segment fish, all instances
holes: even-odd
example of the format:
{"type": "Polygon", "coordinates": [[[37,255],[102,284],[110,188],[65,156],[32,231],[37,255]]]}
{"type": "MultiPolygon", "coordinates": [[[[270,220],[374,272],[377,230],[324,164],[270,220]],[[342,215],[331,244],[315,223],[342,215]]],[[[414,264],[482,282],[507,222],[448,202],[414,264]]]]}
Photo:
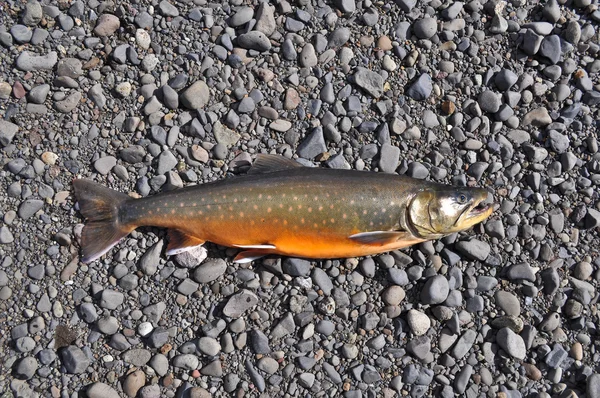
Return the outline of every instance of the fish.
{"type": "Polygon", "coordinates": [[[134,198],[87,179],[74,179],[73,185],[80,212],[86,221],[81,233],[82,262],[89,263],[101,257],[136,228],[146,226],[166,228],[168,240],[166,255],[174,255],[210,242],[223,246],[241,249],[233,261],[245,263],[270,255],[317,259],[360,257],[396,250],[465,230],[488,218],[493,213],[493,204],[487,203],[488,191],[483,188],[450,186],[401,175],[364,171],[306,167],[284,156],[259,154],[247,174],[202,184],[194,185],[141,198],[134,198]]]}

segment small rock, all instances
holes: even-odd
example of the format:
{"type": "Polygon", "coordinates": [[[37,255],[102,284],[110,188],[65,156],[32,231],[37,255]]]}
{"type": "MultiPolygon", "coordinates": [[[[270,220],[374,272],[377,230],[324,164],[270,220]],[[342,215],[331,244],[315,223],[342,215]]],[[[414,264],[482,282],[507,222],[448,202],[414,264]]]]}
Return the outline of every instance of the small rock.
{"type": "Polygon", "coordinates": [[[129,397],[135,397],[140,389],[145,385],[146,381],[146,376],[142,370],[138,370],[129,374],[125,379],[122,386],[123,388],[123,392],[129,397]]]}
{"type": "Polygon", "coordinates": [[[435,305],[436,304],[440,304],[444,302],[448,296],[449,292],[449,285],[448,281],[444,276],[440,275],[435,275],[427,280],[421,291],[421,301],[425,304],[435,305]]]}
{"type": "Polygon", "coordinates": [[[410,86],[405,92],[406,95],[411,98],[418,101],[422,101],[426,100],[430,96],[433,89],[432,80],[429,74],[424,74],[420,75],[418,79],[413,82],[410,86]]]}
{"type": "Polygon", "coordinates": [[[74,374],[78,374],[82,373],[86,370],[89,365],[89,360],[87,356],[78,346],[70,345],[62,350],[60,353],[63,365],[64,365],[68,373],[74,374]]]}
{"type": "Polygon", "coordinates": [[[357,70],[353,76],[355,84],[373,97],[378,98],[383,94],[384,79],[381,75],[366,68],[358,67],[357,70]]]}
{"type": "Polygon", "coordinates": [[[244,289],[230,297],[227,303],[223,309],[223,314],[231,318],[238,318],[243,315],[245,311],[255,306],[258,302],[258,297],[254,293],[249,290],[244,289]]]}
{"type": "Polygon", "coordinates": [[[96,382],[87,389],[86,393],[88,398],[120,398],[118,392],[110,386],[104,383],[100,382],[96,382]]]}
{"type": "Polygon", "coordinates": [[[96,25],[94,29],[94,33],[98,36],[105,37],[113,35],[120,26],[120,21],[118,17],[112,14],[102,14],[98,19],[96,25]]]}
{"type": "Polygon", "coordinates": [[[183,106],[190,109],[195,110],[201,109],[205,107],[208,102],[210,98],[210,92],[208,87],[204,81],[199,80],[186,89],[180,96],[180,100],[183,106]]]}
{"type": "Polygon", "coordinates": [[[499,346],[511,356],[517,359],[524,359],[526,355],[526,349],[525,344],[522,337],[514,332],[508,328],[504,328],[499,330],[496,336],[496,341],[499,346]]]}
{"type": "Polygon", "coordinates": [[[413,333],[417,336],[421,336],[425,334],[429,329],[431,325],[430,318],[425,314],[419,311],[415,310],[410,310],[407,315],[407,322],[413,333]]]}
{"type": "Polygon", "coordinates": [[[435,35],[437,31],[437,21],[435,18],[425,17],[427,18],[420,19],[413,23],[412,29],[415,35],[420,39],[429,39],[435,35]]]}

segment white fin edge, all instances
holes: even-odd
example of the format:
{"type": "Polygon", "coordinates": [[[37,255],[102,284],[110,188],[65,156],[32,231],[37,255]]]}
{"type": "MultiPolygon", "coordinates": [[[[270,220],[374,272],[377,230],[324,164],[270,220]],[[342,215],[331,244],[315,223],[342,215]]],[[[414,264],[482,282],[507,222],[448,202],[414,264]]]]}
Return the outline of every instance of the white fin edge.
{"type": "Polygon", "coordinates": [[[167,251],[166,254],[170,256],[177,255],[182,253],[192,251],[196,249],[197,253],[193,253],[193,256],[200,261],[205,261],[203,260],[207,258],[207,251],[203,246],[203,244],[195,246],[189,246],[180,248],[172,249],[167,251]]]}
{"type": "Polygon", "coordinates": [[[265,256],[266,255],[257,255],[255,256],[246,257],[236,260],[234,260],[235,263],[242,264],[250,263],[251,262],[261,258],[265,256]]]}
{"type": "Polygon", "coordinates": [[[276,249],[276,246],[274,245],[265,244],[263,245],[234,245],[234,247],[245,249],[264,249],[262,250],[276,249]]]}

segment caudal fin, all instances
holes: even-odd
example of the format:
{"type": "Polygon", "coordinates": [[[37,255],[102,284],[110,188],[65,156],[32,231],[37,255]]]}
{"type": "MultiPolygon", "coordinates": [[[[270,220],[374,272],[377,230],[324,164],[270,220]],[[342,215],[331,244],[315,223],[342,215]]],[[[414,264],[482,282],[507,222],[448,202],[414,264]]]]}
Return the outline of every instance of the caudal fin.
{"type": "Polygon", "coordinates": [[[79,204],[81,214],[86,218],[87,222],[82,231],[81,241],[82,253],[82,262],[88,263],[98,259],[132,231],[136,226],[124,225],[119,218],[119,211],[130,197],[123,193],[112,190],[89,180],[77,179],[73,181],[75,196],[79,204]]]}

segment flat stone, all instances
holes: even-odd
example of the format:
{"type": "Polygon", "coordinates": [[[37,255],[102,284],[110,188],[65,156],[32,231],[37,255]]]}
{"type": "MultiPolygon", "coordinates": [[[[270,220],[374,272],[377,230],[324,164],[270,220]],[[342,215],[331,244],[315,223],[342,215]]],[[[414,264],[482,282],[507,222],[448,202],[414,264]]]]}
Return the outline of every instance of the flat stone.
{"type": "Polygon", "coordinates": [[[298,146],[297,151],[298,155],[306,159],[311,159],[322,153],[327,152],[327,147],[324,138],[323,134],[323,130],[321,127],[317,127],[309,134],[306,137],[298,146]]]}
{"type": "Polygon", "coordinates": [[[519,359],[524,359],[526,355],[526,349],[525,344],[522,337],[514,332],[508,328],[504,328],[499,330],[496,336],[496,341],[499,346],[506,352],[514,358],[519,359]]]}
{"type": "Polygon", "coordinates": [[[193,84],[180,94],[180,101],[182,105],[189,109],[196,110],[204,108],[209,101],[210,97],[210,92],[208,87],[204,81],[200,80],[193,84]]]}
{"type": "Polygon", "coordinates": [[[421,291],[421,300],[424,304],[428,304],[432,305],[439,304],[443,303],[446,299],[448,295],[449,291],[449,287],[448,280],[444,276],[440,275],[435,275],[427,280],[421,291]]]}
{"type": "Polygon", "coordinates": [[[4,147],[10,144],[18,131],[19,131],[19,126],[15,124],[5,120],[0,120],[0,144],[4,147]]]}
{"type": "Polygon", "coordinates": [[[201,283],[208,283],[213,281],[217,279],[224,274],[227,268],[227,265],[224,260],[220,259],[212,259],[205,262],[196,268],[193,273],[193,277],[196,282],[201,283]]]}
{"type": "Polygon", "coordinates": [[[483,261],[489,256],[491,250],[490,245],[486,242],[474,239],[467,241],[461,241],[456,243],[457,250],[468,258],[476,260],[483,261]]]}
{"type": "Polygon", "coordinates": [[[437,20],[434,18],[427,17],[418,20],[414,22],[412,26],[413,32],[419,39],[429,39],[435,35],[437,31],[437,20]]]}
{"type": "Polygon", "coordinates": [[[100,382],[96,382],[87,389],[86,393],[88,398],[120,398],[119,394],[115,389],[108,385],[104,383],[100,382]]]}
{"type": "Polygon", "coordinates": [[[73,111],[78,105],[81,100],[82,96],[81,92],[75,91],[67,96],[64,100],[58,101],[54,104],[56,110],[62,113],[69,113],[73,111]]]}
{"type": "Polygon", "coordinates": [[[15,62],[17,69],[24,71],[28,71],[49,70],[53,68],[58,61],[58,54],[54,51],[49,52],[47,55],[36,55],[28,51],[23,51],[17,58],[15,62]]]}
{"type": "Polygon", "coordinates": [[[477,336],[477,332],[471,329],[467,329],[460,337],[457,341],[455,345],[452,350],[452,356],[457,359],[462,359],[471,349],[475,341],[477,336]]]}
{"type": "Polygon", "coordinates": [[[489,90],[485,90],[478,96],[477,101],[482,111],[491,113],[495,113],[499,110],[502,103],[500,95],[489,90]]]}
{"type": "Polygon", "coordinates": [[[252,31],[242,34],[237,37],[237,44],[241,47],[245,49],[254,50],[261,52],[269,51],[271,48],[271,43],[267,36],[263,32],[257,31],[252,31]]]}
{"type": "Polygon", "coordinates": [[[275,20],[273,7],[266,2],[261,2],[257,10],[255,15],[256,23],[253,29],[260,32],[267,36],[271,36],[275,32],[277,25],[275,20]]]}
{"type": "Polygon", "coordinates": [[[382,76],[378,73],[372,71],[366,68],[361,67],[357,67],[355,72],[353,76],[355,84],[363,90],[375,98],[379,98],[383,93],[384,80],[382,76]]]}
{"type": "Polygon", "coordinates": [[[68,373],[75,374],[79,374],[84,372],[88,367],[90,362],[87,356],[79,347],[72,345],[60,350],[60,355],[62,362],[68,373]]]}
{"type": "Polygon", "coordinates": [[[429,74],[424,73],[419,76],[409,87],[405,92],[406,95],[411,98],[418,101],[423,101],[430,97],[433,87],[432,80],[429,74]]]}
{"type": "Polygon", "coordinates": [[[175,17],[179,16],[179,12],[177,8],[172,4],[169,2],[165,0],[164,0],[159,3],[159,9],[161,14],[168,17],[175,17]]]}
{"type": "Polygon", "coordinates": [[[106,156],[101,158],[100,158],[94,162],[94,167],[97,172],[103,175],[107,175],[117,163],[117,159],[115,157],[111,156],[106,156]]]}
{"type": "Polygon", "coordinates": [[[496,303],[507,315],[511,315],[516,316],[520,315],[521,310],[520,303],[517,297],[513,294],[509,292],[498,290],[494,295],[496,303]]]}
{"type": "Polygon", "coordinates": [[[242,316],[244,312],[258,304],[258,297],[254,293],[249,290],[244,289],[230,297],[227,303],[223,309],[223,314],[231,318],[238,318],[242,316]]]}
{"type": "Polygon", "coordinates": [[[213,133],[217,142],[226,146],[230,146],[234,145],[238,142],[241,137],[239,133],[234,130],[230,129],[222,124],[222,123],[218,121],[213,124],[213,133]]]}
{"type": "Polygon", "coordinates": [[[145,373],[141,370],[136,370],[128,375],[123,382],[122,387],[123,387],[123,391],[127,396],[132,398],[137,396],[139,390],[144,386],[146,382],[146,378],[145,373]]]}
{"type": "Polygon", "coordinates": [[[37,212],[43,208],[44,203],[42,200],[34,199],[28,199],[23,202],[20,205],[17,213],[21,219],[25,220],[31,217],[37,213],[37,212]]]}
{"type": "Polygon", "coordinates": [[[527,126],[531,125],[536,127],[545,126],[553,122],[546,108],[540,108],[542,107],[529,111],[523,118],[521,122],[521,126],[527,126]]]}
{"type": "Polygon", "coordinates": [[[94,29],[94,33],[98,36],[103,37],[107,37],[112,35],[119,29],[120,25],[120,21],[118,17],[112,14],[102,14],[98,19],[96,25],[94,29]]]}

